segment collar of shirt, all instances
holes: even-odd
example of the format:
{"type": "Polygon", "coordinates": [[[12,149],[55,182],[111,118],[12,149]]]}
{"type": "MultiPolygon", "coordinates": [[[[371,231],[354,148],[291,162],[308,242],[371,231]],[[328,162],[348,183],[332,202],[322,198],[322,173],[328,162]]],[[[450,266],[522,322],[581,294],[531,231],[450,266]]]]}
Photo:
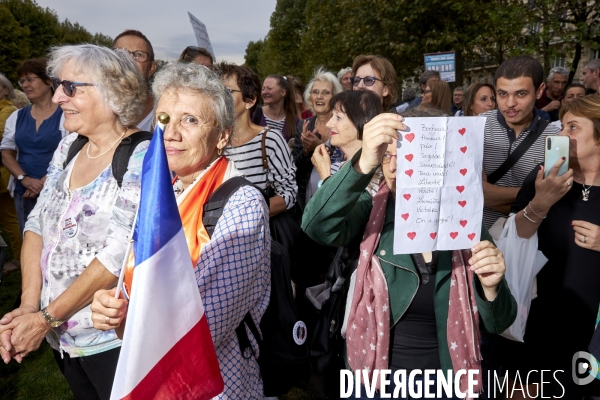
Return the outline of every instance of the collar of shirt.
{"type": "MultiPolygon", "coordinates": [[[[497,113],[497,117],[498,121],[501,125],[501,126],[507,130],[507,135],[509,142],[511,146],[515,142],[517,138],[514,129],[510,128],[507,124],[500,110],[498,108],[497,113]]],[[[536,132],[537,130],[540,118],[538,111],[535,107],[533,110],[533,118],[530,126],[522,131],[521,134],[526,133],[532,132],[536,132]]]]}

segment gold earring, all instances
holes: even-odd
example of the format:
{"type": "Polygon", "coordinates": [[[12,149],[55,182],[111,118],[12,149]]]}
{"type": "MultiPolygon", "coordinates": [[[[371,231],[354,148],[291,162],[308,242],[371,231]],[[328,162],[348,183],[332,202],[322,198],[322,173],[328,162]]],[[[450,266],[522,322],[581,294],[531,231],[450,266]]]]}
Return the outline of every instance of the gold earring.
{"type": "Polygon", "coordinates": [[[218,148],[217,152],[218,156],[221,156],[223,151],[223,150],[222,148],[218,148]]]}

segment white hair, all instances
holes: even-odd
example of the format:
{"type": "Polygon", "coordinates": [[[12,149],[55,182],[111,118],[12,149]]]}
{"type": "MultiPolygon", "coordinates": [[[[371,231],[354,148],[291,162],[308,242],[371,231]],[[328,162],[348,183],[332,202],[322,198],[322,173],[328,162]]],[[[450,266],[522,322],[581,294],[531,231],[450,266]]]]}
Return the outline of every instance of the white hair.
{"type": "Polygon", "coordinates": [[[344,75],[349,72],[352,72],[352,68],[350,67],[345,67],[347,68],[342,68],[337,74],[338,81],[339,80],[341,80],[344,75]]]}
{"type": "Polygon", "coordinates": [[[4,74],[0,73],[0,86],[2,86],[8,89],[9,91],[7,98],[9,100],[13,100],[15,97],[14,87],[4,74]]]}
{"type": "Polygon", "coordinates": [[[76,72],[89,74],[92,81],[99,94],[101,99],[117,116],[122,126],[127,127],[134,126],[142,113],[147,94],[147,86],[136,64],[130,54],[124,50],[118,49],[114,51],[105,47],[88,44],[70,45],[51,48],[47,69],[48,76],[58,78],[67,62],[71,62],[76,72]]]}
{"type": "Polygon", "coordinates": [[[547,80],[548,82],[551,81],[554,75],[557,74],[565,76],[569,77],[568,76],[569,74],[569,70],[567,68],[563,67],[555,67],[550,70],[549,73],[547,80]]]}
{"type": "Polygon", "coordinates": [[[154,82],[152,87],[155,97],[156,105],[165,91],[191,91],[207,97],[210,101],[206,103],[211,105],[217,121],[219,132],[233,127],[234,117],[234,105],[232,96],[216,73],[210,70],[205,66],[192,63],[182,63],[174,62],[166,65],[159,72],[155,74],[154,82]]]}
{"type": "Polygon", "coordinates": [[[317,81],[329,83],[332,87],[332,94],[335,95],[343,91],[344,90],[339,81],[332,72],[326,71],[324,67],[320,67],[315,70],[313,77],[307,86],[304,92],[303,96],[304,102],[312,107],[310,100],[310,97],[313,85],[317,81]]]}

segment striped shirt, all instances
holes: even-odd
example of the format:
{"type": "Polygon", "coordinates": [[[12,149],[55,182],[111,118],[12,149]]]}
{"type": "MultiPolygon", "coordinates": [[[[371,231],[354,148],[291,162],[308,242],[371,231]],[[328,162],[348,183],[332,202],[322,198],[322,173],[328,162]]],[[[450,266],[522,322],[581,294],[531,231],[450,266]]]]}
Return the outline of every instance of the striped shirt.
{"type": "MultiPolygon", "coordinates": [[[[484,144],[483,165],[484,173],[488,176],[492,174],[523,141],[527,136],[536,132],[540,119],[536,109],[534,109],[534,118],[530,126],[515,138],[515,131],[508,127],[503,116],[499,110],[493,110],[479,115],[487,118],[484,133],[484,144]]],[[[554,126],[548,125],[543,132],[523,155],[505,175],[494,184],[503,187],[521,187],[525,179],[532,170],[544,160],[544,145],[546,136],[557,135],[560,130],[554,126]]],[[[508,215],[484,206],[483,218],[485,226],[489,229],[497,219],[508,215]]]]}
{"type": "Polygon", "coordinates": [[[268,164],[268,170],[264,171],[262,159],[262,137],[266,130],[264,130],[250,141],[234,148],[229,146],[224,149],[224,155],[235,163],[236,169],[250,181],[265,191],[269,187],[274,189],[275,194],[284,198],[288,210],[295,205],[298,190],[295,178],[296,167],[292,160],[291,154],[288,146],[281,134],[271,129],[267,133],[265,144],[268,164]]]}
{"type": "Polygon", "coordinates": [[[285,116],[283,119],[279,120],[275,120],[271,119],[265,115],[264,114],[265,121],[267,126],[274,130],[276,130],[280,132],[284,132],[285,120],[286,122],[285,116]]]}

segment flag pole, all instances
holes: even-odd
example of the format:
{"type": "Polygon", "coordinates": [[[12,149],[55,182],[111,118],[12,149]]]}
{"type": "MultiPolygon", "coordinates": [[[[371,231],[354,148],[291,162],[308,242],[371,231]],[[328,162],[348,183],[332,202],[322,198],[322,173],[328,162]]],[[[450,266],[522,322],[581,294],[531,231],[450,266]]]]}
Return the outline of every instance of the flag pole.
{"type": "MultiPolygon", "coordinates": [[[[134,241],[133,236],[137,221],[139,210],[139,203],[138,205],[130,234],[128,238],[128,243],[123,261],[121,267],[119,279],[117,285],[115,294],[115,298],[119,298],[123,283],[126,269],[126,265],[127,265],[134,241]]],[[[169,116],[163,113],[159,117],[159,122],[156,123],[164,132],[165,126],[169,121],[169,116]]]]}

